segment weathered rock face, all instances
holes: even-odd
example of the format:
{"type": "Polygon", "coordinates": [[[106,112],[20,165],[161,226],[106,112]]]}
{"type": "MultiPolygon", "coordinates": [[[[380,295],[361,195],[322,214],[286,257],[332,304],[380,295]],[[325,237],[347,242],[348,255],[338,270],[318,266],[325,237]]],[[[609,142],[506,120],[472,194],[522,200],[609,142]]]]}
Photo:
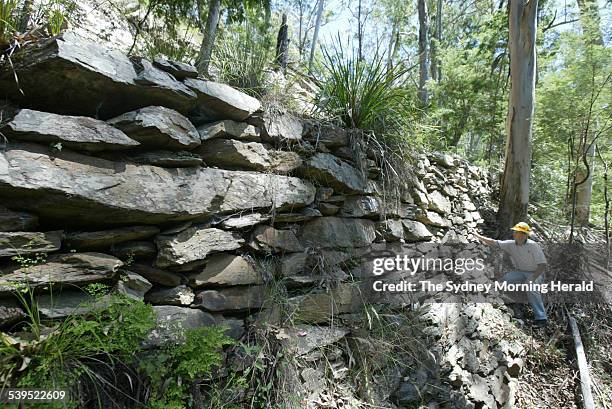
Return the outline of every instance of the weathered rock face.
{"type": "Polygon", "coordinates": [[[259,101],[225,84],[218,83],[211,81],[187,78],[184,83],[196,92],[198,103],[198,110],[197,121],[208,122],[225,119],[231,119],[237,121],[243,121],[256,111],[260,109],[261,105],[259,101]]]}
{"type": "Polygon", "coordinates": [[[50,257],[46,263],[24,268],[20,268],[10,273],[0,277],[0,291],[10,292],[14,287],[10,284],[28,282],[31,288],[43,287],[50,284],[57,285],[81,285],[108,280],[114,277],[117,271],[123,264],[120,260],[108,255],[97,253],[73,253],[71,254],[63,254],[50,257]]]}
{"type": "Polygon", "coordinates": [[[372,243],[375,238],[375,225],[373,221],[361,219],[346,219],[334,217],[321,217],[307,222],[300,233],[300,239],[305,246],[327,248],[360,247],[366,246],[372,243]]]}
{"type": "Polygon", "coordinates": [[[60,115],[26,109],[21,109],[13,119],[0,129],[5,136],[12,140],[31,141],[45,144],[52,143],[60,143],[62,147],[91,152],[96,152],[106,150],[123,150],[140,146],[139,142],[129,137],[119,130],[112,127],[101,121],[86,117],[60,115]]]}
{"type": "Polygon", "coordinates": [[[127,224],[132,223],[145,223],[150,224],[176,220],[188,220],[218,212],[226,212],[273,206],[280,209],[305,206],[313,201],[315,190],[310,183],[291,177],[244,172],[235,172],[213,169],[186,169],[180,172],[149,166],[139,166],[89,157],[71,152],[60,152],[54,158],[47,149],[34,145],[11,147],[0,153],[0,201],[10,197],[10,204],[35,211],[37,214],[56,219],[68,219],[72,222],[127,224]]]}
{"type": "Polygon", "coordinates": [[[144,239],[153,236],[159,232],[159,228],[152,226],[133,226],[131,227],[121,228],[101,231],[89,232],[75,232],[67,234],[65,238],[65,244],[69,247],[81,250],[98,249],[104,248],[116,244],[132,240],[144,239]]]}
{"type": "Polygon", "coordinates": [[[269,226],[258,226],[254,231],[252,237],[251,246],[257,249],[272,252],[299,252],[304,249],[298,240],[294,232],[289,230],[279,230],[269,226]]]}
{"type": "Polygon", "coordinates": [[[407,220],[403,220],[404,230],[404,237],[409,241],[422,241],[429,240],[432,236],[431,232],[427,228],[426,226],[421,223],[417,221],[407,220]]]}
{"type": "Polygon", "coordinates": [[[224,138],[235,139],[245,141],[250,141],[259,142],[261,139],[259,130],[252,125],[246,123],[238,122],[231,120],[225,120],[203,125],[197,128],[202,141],[217,138],[224,138]]]}
{"type": "Polygon", "coordinates": [[[30,214],[26,212],[14,211],[0,205],[0,231],[27,231],[35,229],[38,224],[38,218],[34,215],[30,214]]]}
{"type": "Polygon", "coordinates": [[[43,233],[35,232],[0,232],[0,257],[32,254],[36,253],[53,252],[60,249],[63,235],[63,230],[43,233]]]}
{"type": "Polygon", "coordinates": [[[150,303],[156,305],[166,305],[189,306],[194,300],[195,296],[192,290],[188,287],[184,285],[181,285],[176,287],[157,289],[148,292],[145,297],[145,300],[150,303]]]}
{"type": "Polygon", "coordinates": [[[205,290],[198,293],[195,300],[194,305],[209,311],[217,312],[222,311],[238,311],[258,309],[262,307],[265,299],[265,287],[261,286],[252,286],[248,287],[234,287],[218,290],[205,290]]]}
{"type": "Polygon", "coordinates": [[[195,288],[200,288],[209,285],[214,285],[225,286],[263,284],[260,274],[255,269],[253,265],[243,257],[224,253],[212,255],[208,260],[205,267],[200,272],[190,276],[190,285],[195,288]]]}
{"type": "Polygon", "coordinates": [[[147,85],[138,84],[139,75],[134,65],[126,55],[118,51],[105,48],[99,44],[86,40],[71,33],[34,43],[12,60],[19,77],[19,87],[15,82],[12,69],[6,66],[0,73],[0,87],[3,97],[8,97],[26,107],[44,111],[64,114],[94,116],[108,118],[130,110],[152,105],[166,106],[185,114],[191,112],[196,105],[196,95],[191,91],[184,89],[184,85],[169,75],[159,83],[153,72],[166,73],[154,67],[147,67],[147,76],[141,76],[140,82],[146,81],[147,85]],[[57,104],[58,98],[62,99],[62,104],[57,104]],[[20,94],[20,86],[25,95],[20,94]]]}
{"type": "Polygon", "coordinates": [[[158,68],[172,75],[176,78],[180,80],[187,78],[197,78],[198,74],[196,67],[179,61],[173,61],[164,59],[160,57],[155,57],[152,63],[158,68]]]}
{"type": "Polygon", "coordinates": [[[151,289],[153,285],[146,279],[140,275],[129,271],[127,272],[123,272],[121,279],[117,284],[117,291],[125,295],[130,298],[137,300],[143,300],[145,294],[151,289]]]}
{"type": "Polygon", "coordinates": [[[149,281],[158,284],[170,287],[174,287],[180,285],[182,281],[182,277],[177,273],[165,271],[160,269],[149,266],[144,264],[137,263],[129,266],[130,270],[144,277],[149,281]]]}
{"type": "Polygon", "coordinates": [[[179,113],[171,109],[159,106],[150,106],[126,113],[109,120],[107,122],[122,131],[134,140],[138,141],[144,148],[169,149],[171,150],[192,149],[200,145],[200,137],[195,127],[189,120],[179,113]]]}
{"type": "Polygon", "coordinates": [[[135,163],[163,167],[171,168],[194,167],[202,165],[203,161],[200,156],[190,152],[182,151],[176,151],[159,150],[155,151],[138,153],[127,157],[127,160],[135,163]]]}
{"type": "Polygon", "coordinates": [[[349,164],[330,154],[324,153],[318,153],[311,158],[305,163],[303,171],[304,175],[310,179],[332,187],[336,190],[347,193],[366,193],[366,183],[359,171],[349,164]]]}
{"type": "Polygon", "coordinates": [[[161,235],[157,237],[157,246],[159,251],[156,263],[157,267],[168,267],[188,265],[198,262],[203,262],[208,255],[215,252],[230,251],[241,247],[244,241],[240,236],[234,233],[228,232],[215,228],[205,228],[191,227],[173,236],[165,235],[161,235]]]}

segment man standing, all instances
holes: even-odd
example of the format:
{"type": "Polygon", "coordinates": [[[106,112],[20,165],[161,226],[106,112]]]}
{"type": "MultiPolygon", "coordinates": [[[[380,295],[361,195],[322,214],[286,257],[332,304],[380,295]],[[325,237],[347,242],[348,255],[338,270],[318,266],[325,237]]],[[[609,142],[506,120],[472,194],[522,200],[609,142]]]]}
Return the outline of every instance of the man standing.
{"type": "MultiPolygon", "coordinates": [[[[480,241],[489,246],[495,246],[501,249],[510,256],[515,269],[515,271],[508,272],[504,275],[503,280],[509,283],[527,283],[531,282],[540,284],[543,281],[546,264],[546,259],[542,250],[539,244],[527,238],[531,232],[530,226],[527,223],[521,222],[512,227],[513,232],[512,236],[514,240],[496,240],[485,237],[477,233],[474,234],[480,241]]],[[[539,291],[528,291],[527,296],[534,312],[535,319],[534,326],[539,327],[543,327],[547,325],[547,315],[543,304],[542,297],[539,291]]]]}

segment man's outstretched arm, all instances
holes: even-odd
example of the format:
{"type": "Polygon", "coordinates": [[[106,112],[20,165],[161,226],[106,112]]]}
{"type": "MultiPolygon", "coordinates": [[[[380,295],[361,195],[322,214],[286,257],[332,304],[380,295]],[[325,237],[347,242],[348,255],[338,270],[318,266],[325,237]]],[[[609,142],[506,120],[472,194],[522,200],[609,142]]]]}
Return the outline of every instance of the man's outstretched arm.
{"type": "Polygon", "coordinates": [[[479,234],[475,232],[474,234],[476,238],[477,238],[483,243],[489,246],[491,246],[496,245],[497,241],[497,240],[486,237],[479,234]]]}

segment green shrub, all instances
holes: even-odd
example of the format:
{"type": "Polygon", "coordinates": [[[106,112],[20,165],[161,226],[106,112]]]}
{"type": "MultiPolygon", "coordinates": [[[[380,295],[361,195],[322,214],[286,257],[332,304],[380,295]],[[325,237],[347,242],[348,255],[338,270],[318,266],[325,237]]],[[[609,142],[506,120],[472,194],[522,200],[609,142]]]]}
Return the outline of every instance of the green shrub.
{"type": "Polygon", "coordinates": [[[348,128],[356,128],[366,131],[371,131],[380,136],[400,133],[405,128],[412,115],[412,103],[410,94],[403,85],[403,79],[408,69],[400,65],[387,66],[384,55],[376,53],[371,60],[359,59],[355,52],[347,55],[339,39],[329,47],[323,47],[323,78],[320,84],[320,89],[317,99],[317,105],[319,109],[328,115],[340,119],[348,128]]]}

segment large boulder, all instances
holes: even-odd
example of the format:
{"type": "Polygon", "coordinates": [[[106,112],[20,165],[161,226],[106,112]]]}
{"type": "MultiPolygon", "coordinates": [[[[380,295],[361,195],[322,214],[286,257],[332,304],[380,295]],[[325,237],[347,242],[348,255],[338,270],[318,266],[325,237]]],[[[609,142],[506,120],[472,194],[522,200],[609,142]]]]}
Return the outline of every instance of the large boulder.
{"type": "Polygon", "coordinates": [[[300,239],[304,246],[310,247],[331,248],[339,248],[362,247],[370,245],[374,240],[376,236],[375,229],[375,224],[373,221],[364,219],[349,219],[333,217],[320,217],[307,222],[303,227],[299,235],[300,239]]]}
{"type": "Polygon", "coordinates": [[[200,145],[200,137],[198,132],[192,123],[184,116],[174,110],[159,106],[151,106],[125,113],[117,117],[108,120],[108,123],[121,130],[131,138],[141,143],[143,147],[149,149],[190,150],[200,145]]]}
{"type": "Polygon", "coordinates": [[[102,121],[86,117],[61,115],[27,109],[22,109],[0,130],[8,139],[36,142],[44,144],[59,142],[63,147],[91,152],[96,152],[106,150],[123,150],[136,147],[140,145],[136,140],[132,139],[120,130],[116,129],[102,121]]]}
{"type": "Polygon", "coordinates": [[[156,224],[172,221],[191,220],[205,217],[218,212],[228,212],[274,207],[280,210],[303,207],[314,201],[315,189],[311,183],[294,177],[260,173],[203,168],[186,168],[179,171],[152,166],[116,162],[65,151],[52,155],[48,149],[34,144],[11,145],[0,153],[0,203],[33,211],[48,220],[57,219],[74,225],[100,226],[135,224],[156,224]]]}
{"type": "Polygon", "coordinates": [[[196,94],[169,74],[156,68],[148,61],[132,62],[125,54],[78,36],[68,31],[61,36],[34,42],[12,57],[14,70],[6,63],[0,72],[0,96],[17,102],[24,107],[62,114],[82,115],[106,119],[130,110],[153,105],[165,106],[186,114],[192,111],[196,105],[196,94]],[[19,79],[19,83],[15,82],[15,73],[19,79]]]}
{"type": "Polygon", "coordinates": [[[338,192],[349,193],[365,193],[367,189],[365,180],[362,174],[355,168],[346,162],[330,154],[324,153],[318,153],[305,162],[303,169],[303,173],[307,178],[331,187],[338,192]]]}
{"type": "Polygon", "coordinates": [[[262,307],[264,303],[266,291],[265,286],[239,286],[224,289],[214,290],[206,290],[202,291],[196,295],[196,299],[194,305],[209,311],[219,312],[224,311],[243,311],[247,310],[258,309],[262,307]]]}
{"type": "Polygon", "coordinates": [[[156,260],[156,265],[161,268],[166,267],[173,267],[188,266],[202,261],[210,254],[215,252],[230,251],[241,247],[244,242],[240,235],[215,228],[204,228],[193,226],[174,235],[159,235],[156,239],[158,250],[158,256],[156,260]]]}
{"type": "Polygon", "coordinates": [[[0,277],[0,292],[10,292],[18,283],[28,282],[31,289],[51,285],[74,285],[81,286],[114,278],[118,270],[123,264],[119,259],[105,254],[89,252],[91,253],[80,253],[62,254],[50,257],[46,263],[19,268],[10,273],[0,277]]]}
{"type": "Polygon", "coordinates": [[[108,247],[112,245],[132,240],[148,238],[159,233],[159,228],[152,226],[133,226],[129,227],[121,228],[99,231],[87,232],[71,232],[66,234],[65,240],[65,244],[69,247],[81,250],[99,249],[108,247]]]}
{"type": "Polygon", "coordinates": [[[195,288],[203,287],[208,285],[215,286],[224,286],[262,284],[262,278],[251,263],[241,256],[223,253],[212,255],[208,260],[205,267],[199,272],[190,276],[190,285],[195,288]]]}
{"type": "Polygon", "coordinates": [[[261,105],[258,100],[246,94],[235,89],[228,85],[200,79],[187,78],[184,82],[189,87],[196,92],[198,102],[197,106],[198,112],[194,119],[199,122],[210,122],[218,120],[227,119],[238,121],[243,121],[255,112],[260,109],[261,105]]]}
{"type": "Polygon", "coordinates": [[[0,205],[0,231],[27,231],[34,230],[38,224],[38,216],[25,212],[12,210],[0,205]]]}
{"type": "Polygon", "coordinates": [[[44,232],[0,232],[0,257],[52,252],[60,249],[63,235],[63,230],[44,232]]]}

